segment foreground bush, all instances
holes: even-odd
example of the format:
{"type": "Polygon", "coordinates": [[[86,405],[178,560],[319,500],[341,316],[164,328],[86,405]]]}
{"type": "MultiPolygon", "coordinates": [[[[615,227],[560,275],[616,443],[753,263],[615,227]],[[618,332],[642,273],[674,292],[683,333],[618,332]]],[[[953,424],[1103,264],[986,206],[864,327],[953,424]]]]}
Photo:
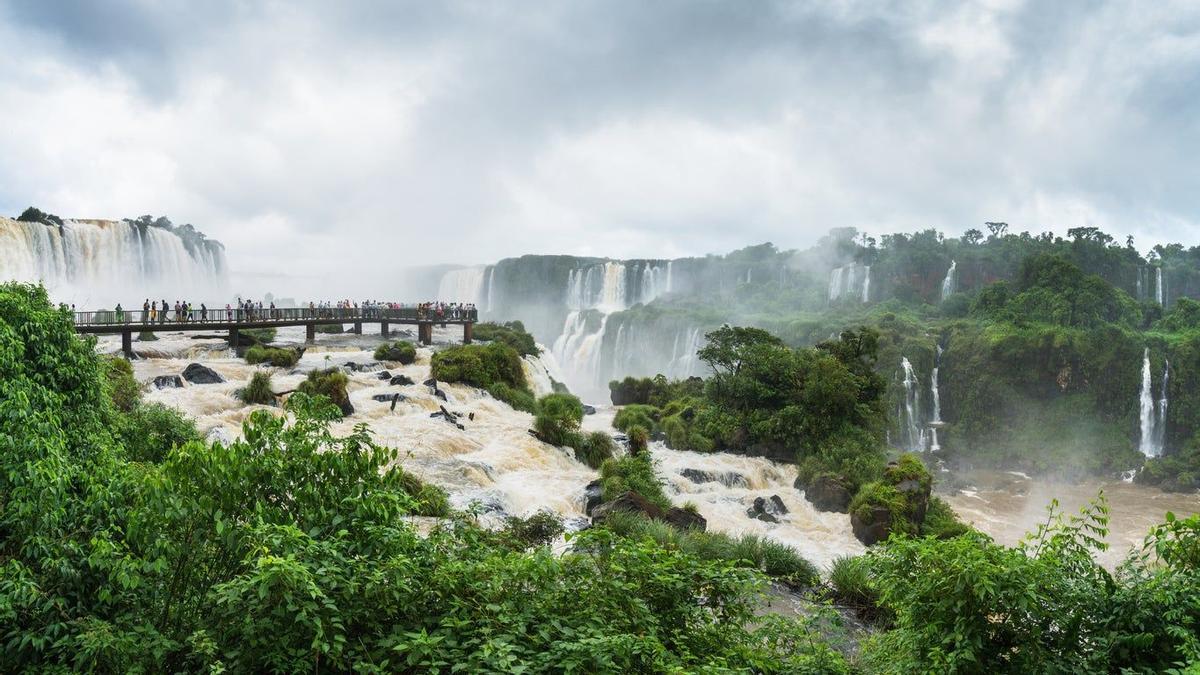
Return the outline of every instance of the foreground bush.
{"type": "Polygon", "coordinates": [[[124,450],[125,457],[130,460],[157,463],[162,461],[172,449],[184,446],[190,442],[200,440],[200,435],[196,428],[195,423],[176,410],[160,404],[141,403],[121,418],[115,426],[117,439],[124,450]]]}
{"type": "Polygon", "coordinates": [[[417,353],[415,346],[409,342],[401,341],[380,344],[374,351],[374,358],[378,360],[393,361],[398,362],[404,365],[410,365],[416,361],[417,353]]]}
{"type": "Polygon", "coordinates": [[[256,343],[247,350],[244,357],[247,363],[254,364],[266,363],[276,367],[289,368],[295,365],[300,360],[300,353],[295,349],[268,347],[256,343]]]}

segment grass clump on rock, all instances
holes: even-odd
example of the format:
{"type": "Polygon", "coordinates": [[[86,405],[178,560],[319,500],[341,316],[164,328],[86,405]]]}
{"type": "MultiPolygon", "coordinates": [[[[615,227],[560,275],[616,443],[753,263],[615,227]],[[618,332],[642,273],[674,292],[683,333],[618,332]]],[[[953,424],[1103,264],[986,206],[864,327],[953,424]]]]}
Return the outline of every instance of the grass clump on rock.
{"type": "Polygon", "coordinates": [[[274,341],[276,337],[276,329],[271,327],[259,328],[244,328],[239,331],[239,340],[248,339],[255,344],[261,345],[270,343],[274,341]]]}
{"type": "Polygon", "coordinates": [[[502,324],[487,322],[474,324],[473,335],[475,339],[486,342],[499,342],[510,346],[523,356],[537,356],[539,352],[534,337],[526,331],[522,321],[513,321],[502,324]]]}
{"type": "Polygon", "coordinates": [[[394,342],[386,342],[378,346],[374,352],[374,359],[384,361],[393,361],[401,363],[403,365],[409,365],[415,362],[417,354],[415,346],[409,342],[401,341],[394,342]]]}
{"type": "Polygon", "coordinates": [[[286,368],[294,366],[299,360],[301,354],[296,350],[292,349],[271,347],[255,344],[246,351],[245,358],[246,362],[252,364],[266,363],[272,366],[286,368]]]}
{"type": "Polygon", "coordinates": [[[466,384],[485,389],[494,397],[509,404],[516,409],[531,413],[536,412],[536,400],[527,384],[520,356],[516,350],[506,344],[495,342],[484,345],[465,345],[455,346],[435,353],[431,360],[431,376],[440,381],[466,384]]]}
{"type": "Polygon", "coordinates": [[[271,385],[271,378],[269,373],[259,371],[254,373],[248,385],[238,391],[238,396],[245,404],[253,404],[274,405],[275,397],[271,385]]]}
{"type": "Polygon", "coordinates": [[[336,368],[311,371],[305,381],[301,382],[296,391],[312,396],[323,396],[327,398],[339,408],[345,417],[354,413],[354,408],[349,399],[347,388],[349,378],[345,373],[336,368]]]}
{"type": "Polygon", "coordinates": [[[605,460],[600,468],[602,497],[605,502],[611,501],[627,492],[635,492],[665,511],[673,506],[665,493],[661,482],[655,472],[650,458],[645,455],[628,455],[623,457],[605,460]]]}

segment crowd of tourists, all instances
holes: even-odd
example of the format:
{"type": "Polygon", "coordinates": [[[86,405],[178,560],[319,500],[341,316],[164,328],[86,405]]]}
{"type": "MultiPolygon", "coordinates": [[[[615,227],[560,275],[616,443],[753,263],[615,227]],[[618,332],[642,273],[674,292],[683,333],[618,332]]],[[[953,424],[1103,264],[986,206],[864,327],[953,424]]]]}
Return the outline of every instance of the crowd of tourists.
{"type": "MultiPolygon", "coordinates": [[[[144,302],[140,317],[134,312],[127,312],[119,302],[110,316],[107,309],[97,313],[92,322],[111,323],[142,323],[146,324],[187,323],[218,321],[259,321],[318,318],[413,319],[424,321],[473,321],[478,319],[478,311],[474,303],[431,301],[414,304],[397,302],[340,300],[319,302],[313,301],[299,308],[277,308],[273,301],[266,305],[261,301],[242,300],[239,296],[235,304],[226,304],[223,312],[214,317],[205,303],[194,304],[185,300],[177,300],[172,304],[165,299],[160,301],[147,298],[144,302]]],[[[69,307],[74,314],[75,305],[69,307]]]]}

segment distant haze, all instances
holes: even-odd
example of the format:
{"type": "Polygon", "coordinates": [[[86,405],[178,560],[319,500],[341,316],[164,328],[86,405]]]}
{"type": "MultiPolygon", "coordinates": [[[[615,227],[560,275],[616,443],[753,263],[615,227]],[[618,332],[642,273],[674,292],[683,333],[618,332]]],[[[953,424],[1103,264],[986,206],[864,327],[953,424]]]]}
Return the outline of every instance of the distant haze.
{"type": "Polygon", "coordinates": [[[192,224],[226,245],[235,291],[299,297],[400,294],[399,265],[488,262],[525,253],[664,258],[726,251],[767,240],[787,248],[806,248],[831,227],[850,226],[875,233],[936,227],[954,235],[997,219],[1034,232],[1095,224],[1120,237],[1132,233],[1140,250],[1167,239],[1196,245],[1200,210],[1200,5],[1188,2],[729,2],[288,2],[0,2],[0,214],[14,216],[30,204],[65,217],[122,218],[153,214],[192,224]]]}

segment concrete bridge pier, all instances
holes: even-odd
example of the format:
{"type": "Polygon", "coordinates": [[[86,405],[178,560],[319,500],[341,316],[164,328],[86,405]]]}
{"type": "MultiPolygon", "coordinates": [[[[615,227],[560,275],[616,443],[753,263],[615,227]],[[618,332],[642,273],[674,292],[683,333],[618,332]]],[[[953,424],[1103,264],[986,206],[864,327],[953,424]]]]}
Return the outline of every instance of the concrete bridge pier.
{"type": "Polygon", "coordinates": [[[381,335],[382,337],[387,338],[389,335],[389,324],[387,321],[383,321],[380,323],[381,335]]]}
{"type": "Polygon", "coordinates": [[[310,324],[306,324],[306,343],[311,343],[315,342],[315,324],[308,323],[310,324]]]}
{"type": "Polygon", "coordinates": [[[132,331],[126,330],[121,333],[122,351],[126,358],[132,359],[134,355],[132,348],[132,331]]]}
{"type": "Polygon", "coordinates": [[[353,332],[358,335],[362,335],[362,322],[354,322],[353,332]]]}
{"type": "Polygon", "coordinates": [[[473,323],[468,322],[463,324],[463,344],[471,344],[473,340],[473,323]]]}
{"type": "Polygon", "coordinates": [[[239,329],[235,327],[229,330],[229,336],[228,341],[231,349],[235,350],[238,348],[240,341],[239,329]]]}
{"type": "Polygon", "coordinates": [[[433,324],[430,322],[422,322],[418,324],[418,336],[420,344],[427,346],[432,345],[432,336],[433,324]]]}

